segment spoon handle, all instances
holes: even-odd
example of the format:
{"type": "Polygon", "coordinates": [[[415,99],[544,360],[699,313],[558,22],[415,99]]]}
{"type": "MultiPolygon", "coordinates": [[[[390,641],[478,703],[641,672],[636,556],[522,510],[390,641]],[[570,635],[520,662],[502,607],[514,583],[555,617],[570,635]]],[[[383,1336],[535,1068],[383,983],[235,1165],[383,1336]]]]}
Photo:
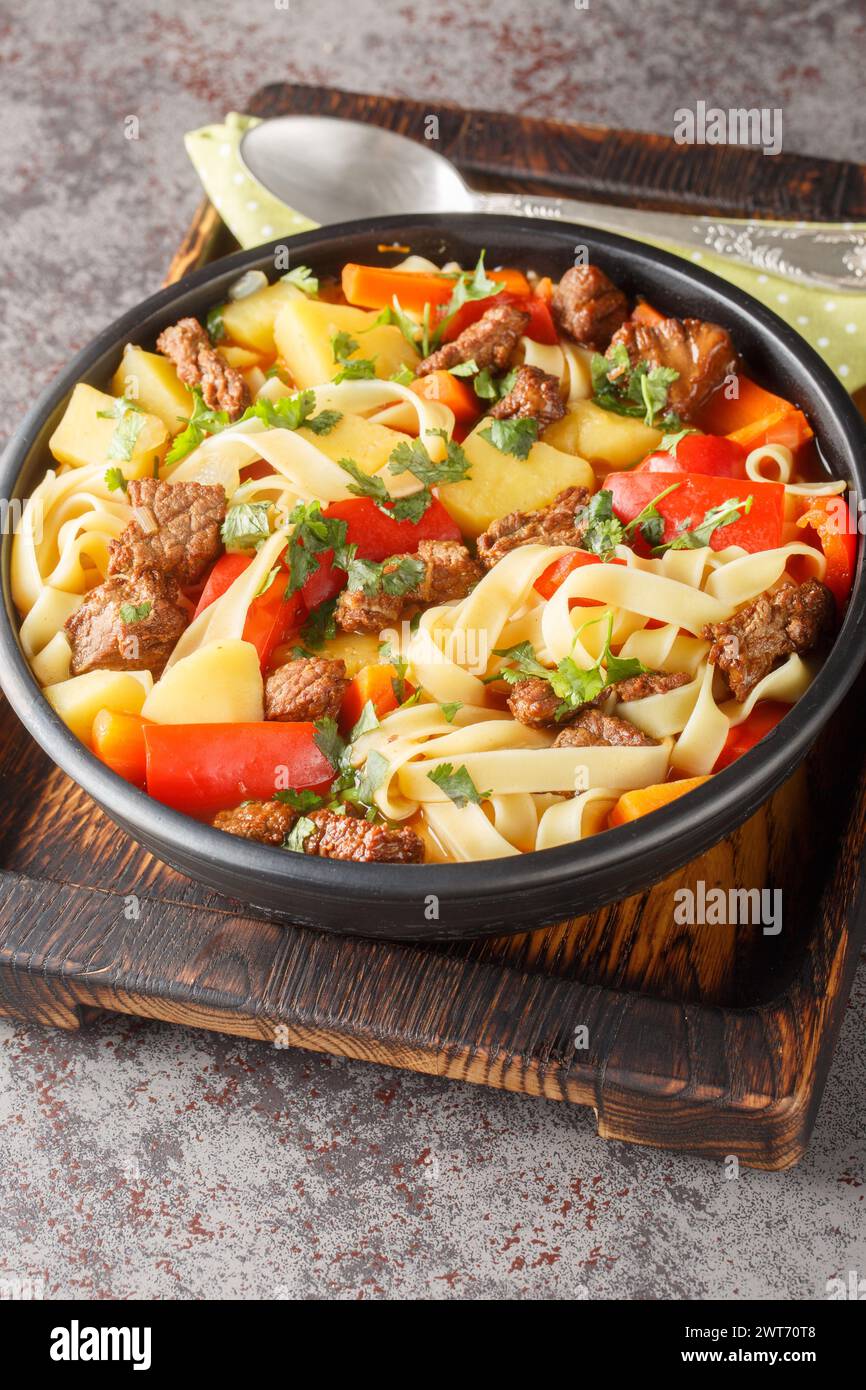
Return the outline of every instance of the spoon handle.
{"type": "Polygon", "coordinates": [[[738,221],[636,210],[561,198],[535,197],[519,194],[475,193],[476,205],[481,212],[572,221],[642,239],[647,236],[710,252],[725,259],[801,283],[839,290],[866,290],[866,229],[801,227],[755,221],[738,221]]]}

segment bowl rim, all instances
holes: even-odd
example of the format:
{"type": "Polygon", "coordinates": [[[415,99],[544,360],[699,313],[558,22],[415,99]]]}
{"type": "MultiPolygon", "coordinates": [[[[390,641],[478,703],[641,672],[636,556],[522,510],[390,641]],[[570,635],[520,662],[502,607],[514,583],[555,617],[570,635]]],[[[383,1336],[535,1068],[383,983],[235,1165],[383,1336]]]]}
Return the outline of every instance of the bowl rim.
{"type": "MultiPolygon", "coordinates": [[[[633,858],[671,860],[672,847],[690,841],[686,859],[694,855],[697,834],[704,849],[752,812],[792,772],[851,687],[866,657],[866,580],[862,543],[847,613],[827,659],[804,696],[760,744],[706,784],[648,817],[575,843],[494,860],[424,864],[423,886],[454,904],[554,890],[579,875],[594,878],[615,872],[633,858]]],[[[72,389],[105,356],[190,292],[272,260],[276,248],[288,244],[291,254],[321,251],[324,245],[413,228],[442,234],[478,230],[478,245],[497,232],[524,233],[528,250],[536,238],[557,250],[554,237],[563,233],[610,258],[652,265],[669,273],[672,290],[692,285],[708,290],[754,322],[811,376],[813,389],[837,426],[852,478],[857,479],[856,447],[866,443],[864,424],[848,393],[825,363],[791,326],[746,292],[691,262],[648,244],[575,223],[474,213],[393,215],[332,224],[231,254],[154,293],[110,323],[75,355],[32,405],[0,457],[0,496],[12,499],[38,433],[72,389]]],[[[3,603],[0,618],[0,682],[21,721],[50,758],[130,833],[183,848],[183,861],[223,865],[238,876],[298,884],[326,898],[418,908],[419,865],[357,864],[297,855],[227,834],[159,803],[103,765],[62,722],[45,699],[21,649],[9,580],[10,537],[4,534],[2,562],[3,603]]]]}

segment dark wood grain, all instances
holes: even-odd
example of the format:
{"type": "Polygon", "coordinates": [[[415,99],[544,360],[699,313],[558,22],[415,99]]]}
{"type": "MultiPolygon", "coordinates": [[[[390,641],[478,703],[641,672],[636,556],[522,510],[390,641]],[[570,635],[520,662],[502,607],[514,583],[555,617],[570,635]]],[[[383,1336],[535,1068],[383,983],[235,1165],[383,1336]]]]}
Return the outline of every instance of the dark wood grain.
{"type": "MultiPolygon", "coordinates": [[[[162,864],[122,833],[36,748],[4,702],[0,709],[0,1014],[66,1028],[79,1027],[102,1008],[374,1061],[593,1107],[600,1135],[780,1168],[797,1160],[807,1144],[866,927],[866,905],[860,867],[866,840],[866,782],[859,714],[866,689],[861,682],[803,768],[739,831],[673,877],[632,898],[548,929],[465,944],[399,945],[336,937],[266,922],[162,864]],[[758,927],[679,926],[673,919],[673,890],[700,881],[712,886],[785,886],[782,936],[764,937],[758,927]],[[580,1024],[589,1029],[586,1049],[573,1045],[580,1024]]],[[[770,161],[743,151],[686,151],[659,137],[440,108],[441,145],[478,183],[555,190],[648,206],[838,219],[866,216],[864,168],[787,156],[770,161]]],[[[417,136],[422,104],[279,84],[262,90],[248,108],[261,115],[314,111],[372,120],[417,136]]],[[[169,283],[234,246],[215,211],[203,202],[172,263],[169,283]]]]}

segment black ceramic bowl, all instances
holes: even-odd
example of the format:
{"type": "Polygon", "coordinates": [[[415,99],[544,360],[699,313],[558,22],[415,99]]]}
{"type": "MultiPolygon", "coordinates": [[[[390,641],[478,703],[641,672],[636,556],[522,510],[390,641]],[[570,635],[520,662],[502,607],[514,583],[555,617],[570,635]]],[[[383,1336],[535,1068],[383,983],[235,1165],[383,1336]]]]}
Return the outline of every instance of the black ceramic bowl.
{"type": "MultiPolygon", "coordinates": [[[[0,678],[9,700],[34,738],[128,833],[172,866],[269,915],[346,933],[403,939],[458,938],[489,932],[513,932],[581,913],[638,891],[708,848],[745,820],[797,766],[850,687],[865,654],[866,592],[861,554],[854,592],[840,636],[813,685],[775,731],[714,781],[656,814],[574,845],[502,860],[458,865],[399,866],[355,864],[309,858],[233,837],[167,809],[113,774],[81,745],[45,702],[20,650],[9,582],[10,535],[2,536],[2,613],[0,617],[0,678]],[[430,921],[429,894],[438,897],[438,917],[430,921]]],[[[753,376],[806,409],[831,472],[849,480],[858,495],[866,493],[866,431],[846,392],[821,360],[791,328],[749,296],[684,261],[645,245],[574,225],[513,218],[457,214],[363,220],[307,233],[291,240],[293,263],[308,263],[320,277],[338,274],[344,261],[394,263],[376,251],[379,243],[397,241],[438,262],[453,258],[470,265],[486,247],[488,265],[524,265],[558,278],[573,261],[576,246],[588,246],[590,255],[631,297],[639,293],[672,315],[712,319],[728,327],[753,376]]],[[[26,497],[51,463],[46,444],[73,386],[79,379],[102,387],[112,374],[127,340],[150,347],[163,327],[184,315],[203,316],[245,268],[272,269],[273,246],[235,255],[157,294],[112,324],[78,355],[32,408],[0,463],[0,498],[26,497]]]]}

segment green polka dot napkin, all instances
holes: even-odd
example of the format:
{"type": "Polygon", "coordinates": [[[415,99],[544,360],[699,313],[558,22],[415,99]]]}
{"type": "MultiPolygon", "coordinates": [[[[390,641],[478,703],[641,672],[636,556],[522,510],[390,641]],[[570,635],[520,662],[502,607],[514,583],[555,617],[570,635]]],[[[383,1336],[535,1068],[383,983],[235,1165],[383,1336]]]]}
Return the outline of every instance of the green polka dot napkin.
{"type": "MultiPolygon", "coordinates": [[[[666,243],[662,244],[747,291],[790,323],[820,353],[851,393],[866,384],[866,292],[832,292],[798,285],[784,279],[734,264],[711,253],[677,248],[666,243]]],[[[276,198],[246,172],[239,159],[239,143],[244,131],[259,120],[231,111],[223,123],[207,126],[185,135],[186,149],[210,200],[242,247],[247,248],[315,227],[315,223],[276,198]]]]}

